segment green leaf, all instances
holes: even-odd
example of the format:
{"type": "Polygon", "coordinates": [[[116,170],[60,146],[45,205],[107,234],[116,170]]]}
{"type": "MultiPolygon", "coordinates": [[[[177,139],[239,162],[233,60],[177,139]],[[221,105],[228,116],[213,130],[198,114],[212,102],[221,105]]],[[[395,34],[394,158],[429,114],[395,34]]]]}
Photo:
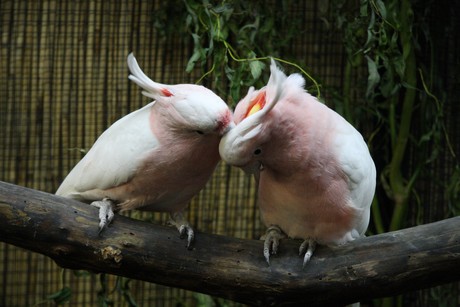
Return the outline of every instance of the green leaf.
{"type": "Polygon", "coordinates": [[[366,56],[366,58],[368,65],[368,72],[369,74],[368,79],[368,83],[366,93],[366,97],[369,98],[373,96],[374,95],[372,95],[376,87],[380,81],[380,76],[377,68],[377,64],[368,56],[366,56]]]}
{"type": "Polygon", "coordinates": [[[193,69],[196,63],[201,57],[201,52],[197,51],[195,51],[195,52],[191,57],[188,62],[186,68],[186,72],[190,73],[193,69]]]}
{"type": "Polygon", "coordinates": [[[214,306],[216,305],[212,297],[208,295],[199,293],[195,293],[194,295],[196,302],[196,306],[199,307],[205,307],[214,306]]]}
{"type": "Polygon", "coordinates": [[[387,13],[385,5],[382,0],[376,0],[376,2],[375,3],[378,10],[378,11],[384,20],[385,18],[386,20],[387,13]]]}
{"type": "Polygon", "coordinates": [[[47,299],[52,300],[58,305],[68,302],[70,300],[72,293],[71,289],[68,287],[63,287],[63,288],[56,292],[47,296],[47,299]]]}
{"type": "MultiPolygon", "coordinates": [[[[131,279],[127,279],[123,284],[122,288],[120,289],[123,295],[123,296],[130,307],[138,307],[137,303],[131,293],[129,284],[131,281],[131,279]]],[[[120,277],[121,281],[122,281],[125,279],[120,277]]]]}
{"type": "Polygon", "coordinates": [[[81,277],[85,277],[93,275],[89,272],[84,270],[73,270],[71,271],[74,276],[81,277]]]}
{"type": "Polygon", "coordinates": [[[406,66],[406,63],[404,59],[400,54],[398,57],[395,57],[394,62],[394,67],[396,72],[401,79],[405,78],[404,77],[405,70],[406,66]]]}
{"type": "Polygon", "coordinates": [[[406,40],[408,41],[405,41],[402,48],[403,52],[403,56],[404,60],[408,58],[409,55],[412,48],[412,44],[411,40],[406,40]]]}
{"type": "Polygon", "coordinates": [[[374,12],[372,12],[368,27],[367,28],[367,40],[363,48],[365,49],[370,48],[372,43],[376,40],[374,33],[375,16],[374,12]]]}
{"type": "Polygon", "coordinates": [[[262,71],[265,66],[266,65],[262,62],[257,60],[253,60],[255,61],[250,61],[249,64],[251,73],[254,79],[258,79],[260,76],[262,71]]]}
{"type": "Polygon", "coordinates": [[[194,52],[192,56],[190,58],[186,66],[186,72],[191,72],[195,66],[196,62],[201,59],[202,60],[204,60],[206,56],[205,55],[205,51],[201,45],[201,38],[198,34],[194,33],[190,34],[192,35],[194,43],[194,52]]]}
{"type": "Polygon", "coordinates": [[[360,16],[362,17],[366,17],[368,14],[367,10],[368,6],[368,1],[364,0],[361,1],[360,10],[360,16]]]}
{"type": "Polygon", "coordinates": [[[381,77],[380,88],[381,94],[386,98],[387,98],[393,95],[399,90],[400,86],[400,84],[395,82],[395,80],[393,70],[388,70],[384,72],[383,77],[381,77]]]}

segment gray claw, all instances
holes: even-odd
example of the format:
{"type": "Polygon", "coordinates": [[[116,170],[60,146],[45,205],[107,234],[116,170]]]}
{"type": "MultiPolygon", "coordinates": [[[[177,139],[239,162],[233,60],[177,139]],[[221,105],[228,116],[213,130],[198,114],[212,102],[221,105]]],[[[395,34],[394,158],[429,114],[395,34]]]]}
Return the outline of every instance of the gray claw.
{"type": "Polygon", "coordinates": [[[113,203],[110,199],[106,198],[105,198],[101,200],[103,201],[95,201],[90,204],[93,206],[99,208],[99,234],[111,223],[114,217],[113,207],[113,203]]]}
{"type": "Polygon", "coordinates": [[[264,241],[264,248],[263,253],[266,261],[270,266],[270,254],[274,254],[273,255],[277,253],[279,244],[279,240],[285,237],[282,233],[281,229],[277,226],[275,225],[271,225],[267,230],[265,234],[261,239],[265,240],[264,241]]]}
{"type": "Polygon", "coordinates": [[[191,249],[192,242],[194,241],[194,232],[192,228],[190,227],[188,227],[187,230],[187,249],[191,249]]]}
{"type": "MultiPolygon", "coordinates": [[[[267,239],[264,242],[264,248],[263,253],[265,258],[268,265],[270,265],[270,260],[269,262],[270,254],[270,250],[271,240],[267,239]]],[[[276,251],[275,252],[276,254],[276,251]]]]}
{"type": "Polygon", "coordinates": [[[175,226],[178,230],[180,234],[180,238],[182,239],[186,237],[187,237],[187,249],[191,249],[192,244],[194,240],[194,231],[192,227],[191,227],[183,216],[181,212],[176,212],[171,214],[171,218],[170,223],[175,226]]]}
{"type": "Polygon", "coordinates": [[[305,252],[304,258],[303,261],[303,268],[304,268],[311,258],[316,247],[316,241],[312,239],[306,239],[300,246],[299,251],[299,255],[301,255],[305,252]]]}

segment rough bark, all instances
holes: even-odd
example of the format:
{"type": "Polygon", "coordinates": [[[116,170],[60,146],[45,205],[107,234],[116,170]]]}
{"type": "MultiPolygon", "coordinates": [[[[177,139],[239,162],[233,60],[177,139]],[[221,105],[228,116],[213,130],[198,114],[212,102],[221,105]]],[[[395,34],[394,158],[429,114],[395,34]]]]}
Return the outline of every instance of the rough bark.
{"type": "Polygon", "coordinates": [[[85,204],[46,193],[6,183],[0,181],[0,240],[50,257],[60,265],[67,268],[103,272],[196,291],[253,305],[289,305],[293,304],[326,305],[343,304],[373,298],[400,294],[406,291],[432,286],[460,279],[460,216],[430,224],[360,239],[339,247],[318,247],[310,262],[302,270],[302,258],[297,255],[299,241],[283,240],[280,246],[280,252],[272,257],[269,267],[262,256],[263,243],[257,240],[246,240],[204,233],[198,233],[192,250],[185,249],[186,242],[178,237],[177,229],[140,221],[117,215],[110,227],[98,236],[98,224],[97,209],[85,204]]]}

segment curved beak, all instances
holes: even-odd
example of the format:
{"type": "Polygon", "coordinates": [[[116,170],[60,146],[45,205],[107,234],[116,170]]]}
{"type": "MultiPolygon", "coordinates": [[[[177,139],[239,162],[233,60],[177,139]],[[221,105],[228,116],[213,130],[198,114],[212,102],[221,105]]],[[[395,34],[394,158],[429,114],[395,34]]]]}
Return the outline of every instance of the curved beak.
{"type": "Polygon", "coordinates": [[[236,126],[235,125],[235,124],[232,120],[228,125],[224,126],[221,130],[220,128],[219,134],[220,136],[224,136],[227,133],[236,126]]]}
{"type": "Polygon", "coordinates": [[[217,123],[217,126],[215,130],[218,134],[218,135],[222,137],[224,135],[228,132],[235,127],[235,123],[233,121],[233,116],[232,112],[228,109],[226,109],[226,110],[219,119],[217,123]]]}

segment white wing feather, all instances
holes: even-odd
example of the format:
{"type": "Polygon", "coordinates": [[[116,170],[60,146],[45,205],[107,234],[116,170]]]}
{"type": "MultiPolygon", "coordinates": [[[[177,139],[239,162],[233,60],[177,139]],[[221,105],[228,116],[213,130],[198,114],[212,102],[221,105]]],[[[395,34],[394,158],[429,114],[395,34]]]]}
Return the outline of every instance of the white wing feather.
{"type": "Polygon", "coordinates": [[[369,220],[369,212],[375,190],[376,182],[376,170],[375,165],[369,153],[368,148],[361,134],[352,126],[342,119],[342,124],[337,126],[337,136],[334,141],[335,155],[337,157],[342,169],[349,179],[349,185],[351,200],[355,207],[363,210],[363,220],[359,221],[359,225],[356,225],[356,229],[360,233],[364,232],[367,228],[369,220]]]}
{"type": "Polygon", "coordinates": [[[56,194],[68,197],[79,199],[80,193],[94,189],[105,189],[117,186],[128,181],[132,177],[146,153],[150,152],[158,146],[158,141],[150,129],[149,120],[150,108],[154,105],[154,101],[144,107],[125,116],[117,121],[110,127],[99,137],[90,150],[69,174],[59,188],[56,194]]]}

